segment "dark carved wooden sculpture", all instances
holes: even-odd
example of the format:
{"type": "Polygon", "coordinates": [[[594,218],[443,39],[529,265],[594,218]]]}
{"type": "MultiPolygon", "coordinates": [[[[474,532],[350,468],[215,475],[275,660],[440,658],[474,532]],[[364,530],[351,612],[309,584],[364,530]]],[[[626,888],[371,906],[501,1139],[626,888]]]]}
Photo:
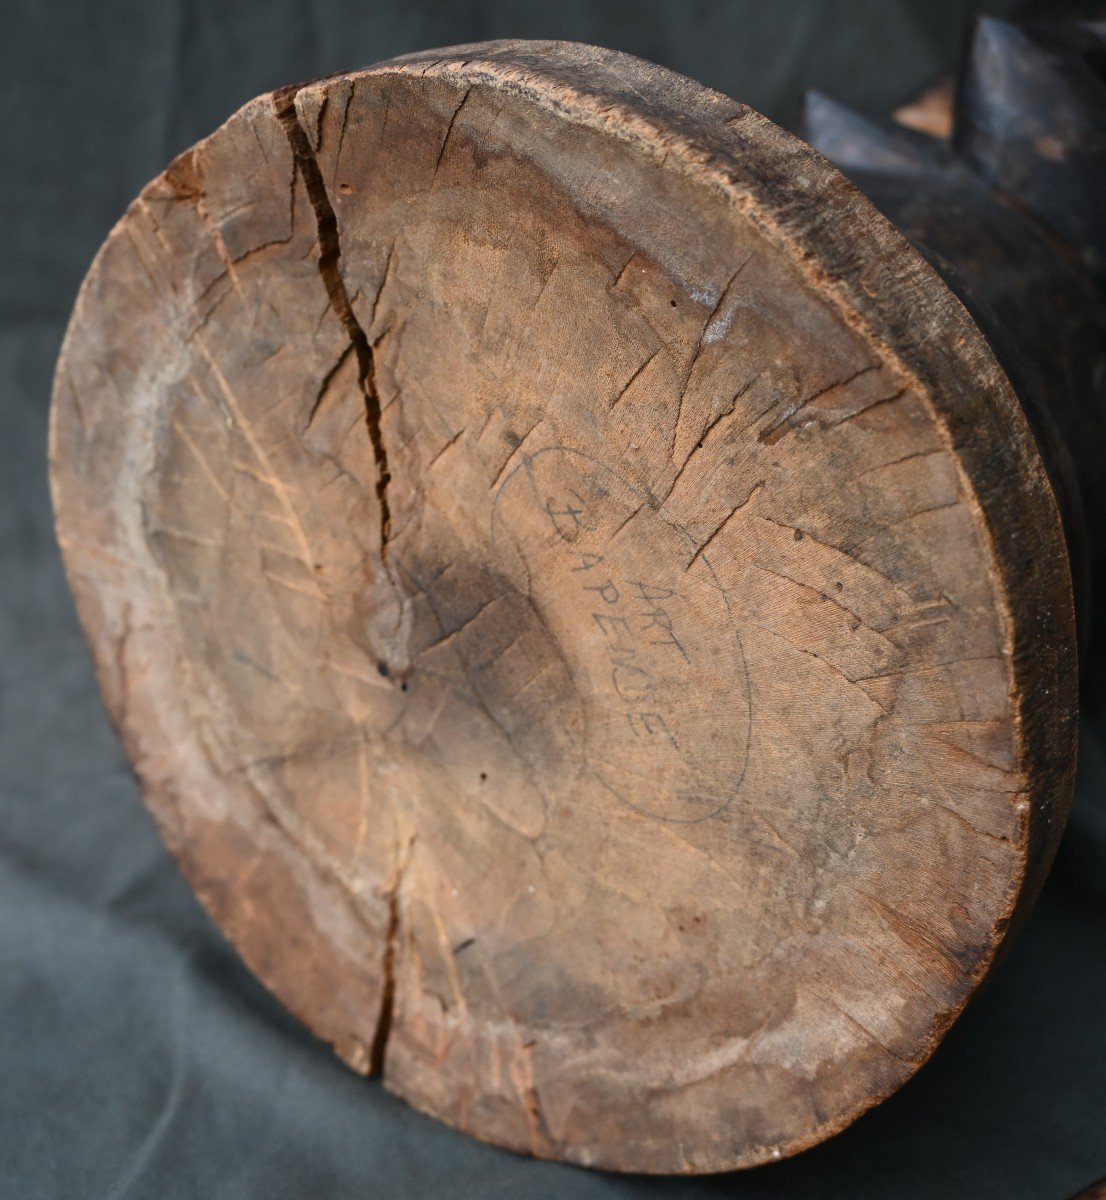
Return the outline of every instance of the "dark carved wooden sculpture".
{"type": "Polygon", "coordinates": [[[256,99],[144,189],[108,240],[83,286],[58,368],[50,454],[60,539],[106,700],[160,829],[198,894],[260,978],[347,1061],[439,1119],[504,1146],[622,1171],[701,1172],[750,1165],[796,1152],[839,1130],[910,1077],[932,1052],[1037,894],[1069,809],[1076,742],[1076,638],[1067,539],[1084,608],[1098,569],[1089,538],[1102,508],[1103,41],[1092,27],[1035,34],[984,24],[963,79],[951,141],[871,127],[819,100],[810,111],[815,141],[867,191],[868,200],[818,153],[746,107],[642,61],[576,44],[503,42],[421,54],[256,99]]]}

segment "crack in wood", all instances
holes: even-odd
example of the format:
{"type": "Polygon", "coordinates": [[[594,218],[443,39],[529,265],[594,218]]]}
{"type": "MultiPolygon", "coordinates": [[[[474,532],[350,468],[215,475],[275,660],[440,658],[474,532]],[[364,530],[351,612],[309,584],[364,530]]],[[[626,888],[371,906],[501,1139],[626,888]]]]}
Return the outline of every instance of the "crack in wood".
{"type": "Polygon", "coordinates": [[[298,115],[295,101],[302,88],[293,86],[273,93],[272,100],[276,116],[285,133],[292,151],[295,164],[301,175],[316,219],[319,250],[318,270],[323,280],[332,309],[344,328],[357,359],[360,387],[364,395],[367,427],[376,465],[376,493],[380,514],[380,553],[382,561],[387,559],[391,530],[391,517],[388,494],[391,473],[381,427],[382,408],[376,381],[374,346],[355,314],[340,268],[341,249],[339,241],[337,217],[330,200],[310,138],[298,115]]]}
{"type": "Polygon", "coordinates": [[[397,849],[397,862],[393,882],[386,894],[388,906],[388,921],[385,933],[382,961],[382,985],[380,1005],[376,1028],[369,1055],[369,1073],[383,1075],[387,1046],[391,1031],[396,995],[396,949],[400,937],[401,917],[401,889],[413,855],[417,835],[412,834],[407,844],[406,853],[403,858],[399,858],[397,849]]]}

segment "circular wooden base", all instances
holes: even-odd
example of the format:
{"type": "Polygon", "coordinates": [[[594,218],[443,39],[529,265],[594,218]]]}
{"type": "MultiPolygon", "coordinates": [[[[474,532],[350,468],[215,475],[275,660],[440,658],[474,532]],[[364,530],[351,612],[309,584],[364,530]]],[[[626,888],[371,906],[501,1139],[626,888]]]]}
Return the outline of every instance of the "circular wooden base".
{"type": "Polygon", "coordinates": [[[1049,862],[1070,796],[1075,674],[1070,589],[1055,506],[1017,404],[981,337],[939,279],[827,162],[750,110],[653,66],[584,46],[503,43],[412,57],[254,101],[147,187],[108,240],[83,287],[58,370],[51,454],[60,539],[105,696],[164,835],[205,904],[262,979],[357,1070],[377,1069],[412,1104],[482,1138],[537,1154],[624,1171],[708,1172],[780,1158],[837,1131],[915,1072],[976,986],[1049,862]]]}

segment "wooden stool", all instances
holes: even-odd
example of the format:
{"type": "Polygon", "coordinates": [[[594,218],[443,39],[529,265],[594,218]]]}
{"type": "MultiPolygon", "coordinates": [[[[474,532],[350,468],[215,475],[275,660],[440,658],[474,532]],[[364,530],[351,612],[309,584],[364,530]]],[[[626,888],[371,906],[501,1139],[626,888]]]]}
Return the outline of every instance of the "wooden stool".
{"type": "Polygon", "coordinates": [[[900,1086],[932,1052],[1037,894],[1069,810],[1075,752],[1077,657],[1065,515],[1081,581],[1095,566],[1085,546],[1101,501],[1102,395],[1101,209],[1088,224],[1085,191],[1102,183],[1078,155],[1092,119],[1101,151],[1102,84],[1075,87],[1079,57],[1026,42],[1027,71],[1047,61],[1077,99],[1053,112],[1034,91],[1032,127],[1003,88],[1016,60],[984,25],[953,145],[862,127],[823,102],[811,111],[817,137],[850,170],[862,164],[874,205],[820,155],[752,110],[667,71],[613,52],[560,43],[499,42],[415,55],[256,99],[149,184],[108,239],[83,286],[58,367],[50,452],[59,537],[106,701],[163,835],[204,904],[261,979],[357,1071],[375,1071],[414,1106],[481,1138],[542,1156],[632,1172],[707,1172],[770,1161],[823,1140],[900,1086]]]}

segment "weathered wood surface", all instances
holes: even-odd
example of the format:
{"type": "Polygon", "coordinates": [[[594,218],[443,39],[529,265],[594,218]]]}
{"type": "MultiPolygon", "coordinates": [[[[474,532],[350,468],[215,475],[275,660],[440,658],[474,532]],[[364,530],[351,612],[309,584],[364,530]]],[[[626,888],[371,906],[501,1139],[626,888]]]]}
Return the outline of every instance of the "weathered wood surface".
{"type": "Polygon", "coordinates": [[[82,290],[58,370],[50,455],[60,538],[106,700],[163,834],[204,903],[260,977],[356,1070],[375,1070],[410,1103],[482,1138],[537,1154],[629,1171],[704,1172],[772,1160],[826,1138],[897,1087],[931,1054],[1039,887],[1067,812],[1074,743],[1075,643],[1066,553],[1053,496],[1020,406],[983,336],[936,273],[824,159],[747,108],[660,69],[610,52],[556,43],[496,43],[411,57],[255,100],[148,186],[107,241],[82,290]]]}
{"type": "Polygon", "coordinates": [[[816,95],[808,100],[805,133],[809,140],[836,163],[935,267],[973,316],[1015,388],[1037,440],[1064,518],[1084,650],[1096,649],[1096,676],[1106,667],[1102,634],[1092,628],[1093,609],[1106,592],[1106,541],[1099,532],[1106,517],[1106,234],[1106,31],[1084,23],[1019,26],[987,18],[978,23],[968,59],[958,81],[954,123],[946,137],[930,137],[891,124],[879,125],[816,95]]]}

